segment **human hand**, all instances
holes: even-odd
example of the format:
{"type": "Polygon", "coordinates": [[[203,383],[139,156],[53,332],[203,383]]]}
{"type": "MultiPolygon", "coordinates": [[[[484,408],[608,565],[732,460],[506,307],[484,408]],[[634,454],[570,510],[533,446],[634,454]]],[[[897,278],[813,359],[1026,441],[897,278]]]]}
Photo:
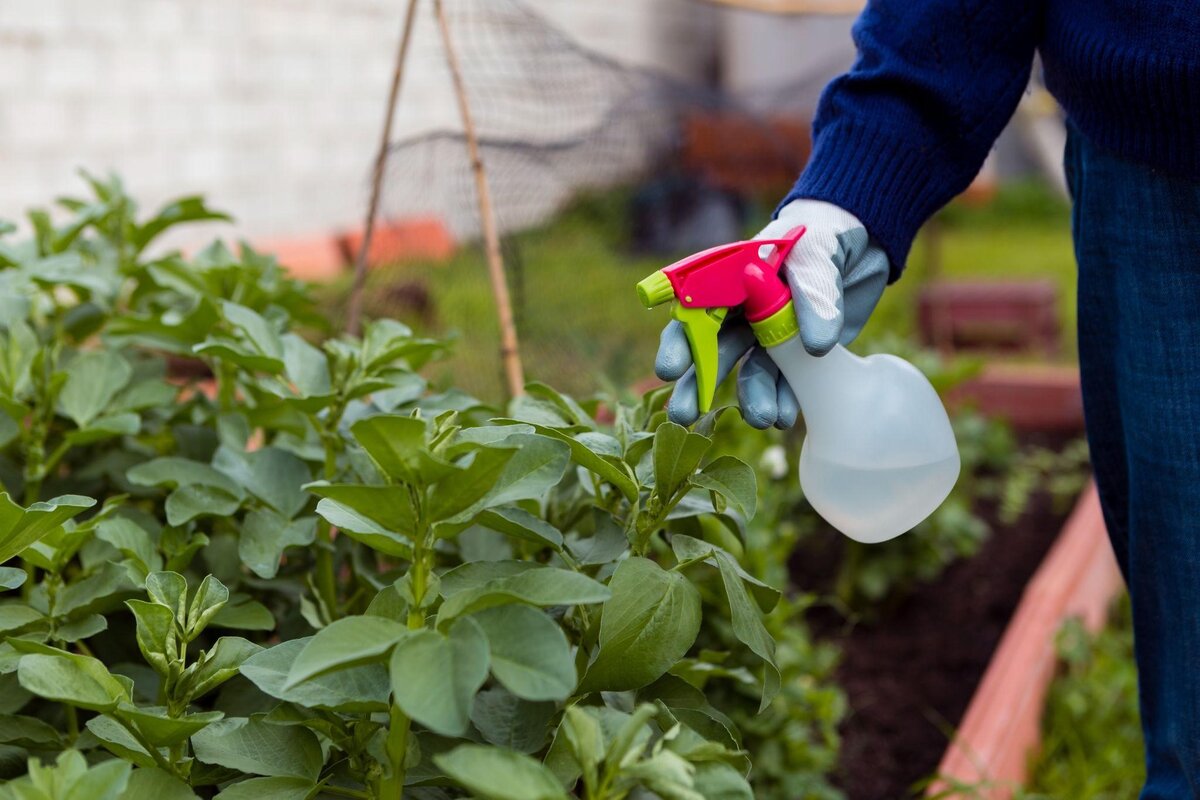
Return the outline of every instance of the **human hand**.
{"type": "MultiPolygon", "coordinates": [[[[787,204],[755,238],[776,240],[802,224],[807,229],[784,261],[782,270],[790,288],[798,320],[801,340],[807,351],[817,356],[826,354],[837,343],[847,344],[857,336],[879,299],[888,280],[889,266],[886,254],[872,242],[864,226],[852,214],[830,203],[801,199],[787,204]]],[[[791,428],[800,410],[794,394],[764,348],[757,344],[747,322],[740,316],[730,316],[718,335],[718,383],[722,382],[739,360],[738,399],[744,421],[756,428],[791,428]]],[[[677,383],[667,408],[670,420],[688,426],[699,418],[695,371],[687,338],[679,322],[672,320],[662,332],[654,369],[659,378],[677,383]]],[[[765,259],[773,246],[765,244],[760,256],[765,259]]]]}

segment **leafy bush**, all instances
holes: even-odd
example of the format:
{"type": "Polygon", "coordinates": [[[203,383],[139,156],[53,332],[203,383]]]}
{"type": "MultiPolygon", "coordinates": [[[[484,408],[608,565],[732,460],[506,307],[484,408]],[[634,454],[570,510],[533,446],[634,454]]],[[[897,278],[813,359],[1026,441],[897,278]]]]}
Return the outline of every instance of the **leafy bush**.
{"type": "Polygon", "coordinates": [[[1076,621],[1070,621],[1059,634],[1059,651],[1063,671],[1051,686],[1042,726],[1044,733],[1042,750],[1032,768],[1029,792],[1021,795],[1026,800],[1046,798],[1083,797],[1104,800],[1137,796],[1145,779],[1142,738],[1137,701],[1137,682],[1133,656],[1133,635],[1129,600],[1122,597],[1107,628],[1092,636],[1076,621]]]}
{"type": "Polygon", "coordinates": [[[376,320],[359,339],[342,336],[315,345],[299,332],[321,327],[306,291],[264,254],[214,244],[193,257],[147,255],[155,238],[176,223],[220,217],[196,197],[177,201],[143,222],[118,182],[91,180],[93,199],[62,201],[66,222],[35,212],[31,241],[0,240],[0,411],[0,561],[21,557],[0,570],[0,635],[0,773],[17,779],[0,788],[0,797],[253,797],[750,798],[754,749],[735,723],[771,719],[790,730],[783,757],[801,763],[809,741],[817,743],[800,796],[823,797],[839,703],[819,670],[803,681],[808,665],[832,662],[809,645],[775,590],[746,569],[746,524],[756,507],[755,471],[734,456],[710,454],[712,418],[692,432],[663,420],[661,393],[607,407],[613,423],[597,424],[598,410],[538,384],[500,413],[455,390],[431,394],[417,370],[443,350],[395,321],[376,320]],[[787,677],[785,705],[772,704],[787,677]],[[775,635],[789,644],[782,660],[775,635]]]}

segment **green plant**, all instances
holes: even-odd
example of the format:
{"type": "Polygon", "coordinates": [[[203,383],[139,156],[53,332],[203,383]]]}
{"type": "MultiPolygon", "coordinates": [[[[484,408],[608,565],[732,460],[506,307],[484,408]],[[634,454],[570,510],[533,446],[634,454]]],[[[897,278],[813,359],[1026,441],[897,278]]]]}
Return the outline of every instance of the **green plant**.
{"type": "Polygon", "coordinates": [[[662,391],[610,408],[612,425],[596,423],[596,410],[538,383],[501,413],[458,391],[431,392],[417,370],[444,350],[395,321],[373,321],[361,336],[309,341],[300,332],[320,325],[307,292],[262,253],[215,244],[190,259],[147,249],[157,234],[177,222],[218,217],[197,199],[178,201],[143,222],[118,182],[91,180],[93,199],[63,201],[65,224],[35,213],[33,241],[0,241],[0,282],[6,308],[0,340],[0,557],[23,559],[1,571],[0,632],[0,771],[17,779],[0,788],[0,797],[56,796],[69,790],[104,796],[223,797],[516,798],[751,797],[752,757],[733,719],[751,721],[780,694],[782,665],[774,633],[784,632],[786,616],[769,617],[781,594],[747,570],[740,557],[757,496],[754,470],[734,456],[710,453],[714,415],[691,432],[664,420],[662,391]]]}
{"type": "Polygon", "coordinates": [[[1034,447],[1021,452],[1006,472],[999,486],[1000,506],[999,518],[1008,525],[1015,522],[1028,508],[1035,493],[1044,492],[1049,495],[1056,511],[1064,514],[1083,488],[1090,476],[1090,458],[1086,439],[1079,438],[1071,441],[1061,449],[1034,447]]]}
{"type": "Polygon", "coordinates": [[[1032,765],[1028,792],[1021,795],[1026,800],[1072,797],[1084,797],[1105,800],[1137,796],[1145,779],[1142,738],[1139,718],[1130,605],[1126,596],[1118,603],[1106,629],[1090,635],[1077,620],[1067,623],[1059,634],[1059,655],[1062,662],[1061,673],[1052,685],[1042,723],[1043,747],[1032,765]]]}

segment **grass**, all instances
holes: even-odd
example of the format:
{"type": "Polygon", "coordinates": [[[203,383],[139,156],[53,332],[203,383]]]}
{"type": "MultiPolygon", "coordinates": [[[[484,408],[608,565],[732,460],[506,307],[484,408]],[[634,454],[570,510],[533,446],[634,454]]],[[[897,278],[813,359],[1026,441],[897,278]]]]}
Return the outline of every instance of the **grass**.
{"type": "MultiPolygon", "coordinates": [[[[572,394],[585,395],[603,388],[628,386],[650,376],[659,333],[669,316],[664,308],[646,312],[636,301],[634,283],[670,260],[633,255],[625,244],[626,192],[616,191],[583,200],[547,226],[516,235],[508,247],[510,275],[527,378],[544,380],[572,394]]],[[[435,383],[454,384],[482,398],[496,401],[503,395],[497,325],[485,264],[477,247],[467,247],[445,264],[410,263],[376,270],[369,277],[367,303],[368,315],[399,317],[420,329],[457,339],[452,356],[429,372],[435,383]],[[432,301],[431,319],[422,319],[395,299],[394,286],[416,281],[425,286],[432,301]]],[[[1074,268],[1066,205],[1036,185],[1019,185],[1003,189],[987,207],[950,206],[942,215],[940,278],[1052,278],[1062,287],[1064,330],[1074,331],[1074,268]]],[[[914,249],[906,277],[889,289],[863,336],[910,335],[915,327],[916,297],[921,284],[932,277],[928,235],[922,235],[914,249]]],[[[344,279],[322,289],[335,325],[341,314],[350,281],[344,279]]],[[[766,222],[766,206],[747,227],[751,233],[766,222]]]]}
{"type": "Polygon", "coordinates": [[[1031,781],[1021,800],[1057,800],[1077,797],[1092,800],[1116,800],[1136,797],[1144,780],[1143,751],[1137,703],[1136,674],[1133,659],[1133,637],[1128,597],[1122,599],[1105,631],[1091,637],[1079,624],[1070,624],[1060,633],[1059,647],[1064,669],[1051,687],[1043,722],[1043,749],[1031,768],[1031,781]]]}

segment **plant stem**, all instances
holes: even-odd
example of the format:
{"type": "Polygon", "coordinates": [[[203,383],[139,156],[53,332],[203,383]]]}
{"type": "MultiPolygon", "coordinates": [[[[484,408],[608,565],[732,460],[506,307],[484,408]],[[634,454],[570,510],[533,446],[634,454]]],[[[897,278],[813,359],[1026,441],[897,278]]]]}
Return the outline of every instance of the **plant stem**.
{"type": "MultiPolygon", "coordinates": [[[[424,597],[428,587],[428,576],[432,567],[429,540],[431,530],[426,514],[423,493],[414,486],[408,487],[416,518],[414,537],[413,561],[410,570],[410,589],[414,602],[408,611],[407,626],[411,631],[425,628],[424,597]]],[[[381,784],[381,797],[387,800],[398,800],[402,797],[406,768],[405,763],[411,726],[411,720],[393,700],[390,709],[390,725],[385,747],[391,767],[390,776],[381,784]]]]}
{"type": "Polygon", "coordinates": [[[76,741],[79,735],[79,727],[78,716],[75,707],[70,705],[66,705],[65,710],[68,732],[68,736],[69,742],[73,745],[76,741]]]}
{"type": "MultiPolygon", "coordinates": [[[[331,525],[322,518],[318,525],[318,543],[316,549],[316,588],[331,617],[336,619],[338,615],[336,573],[334,561],[334,549],[331,525]]],[[[337,467],[336,431],[342,414],[340,406],[331,407],[327,420],[320,427],[324,448],[324,479],[331,481],[336,477],[337,467]]]]}

